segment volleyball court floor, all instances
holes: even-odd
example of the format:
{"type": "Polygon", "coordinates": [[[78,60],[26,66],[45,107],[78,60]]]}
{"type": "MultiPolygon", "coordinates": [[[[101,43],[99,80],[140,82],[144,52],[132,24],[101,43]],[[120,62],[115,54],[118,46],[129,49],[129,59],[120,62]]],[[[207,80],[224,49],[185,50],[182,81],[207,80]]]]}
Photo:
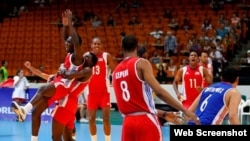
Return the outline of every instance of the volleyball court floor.
{"type": "MultiPolygon", "coordinates": [[[[0,121],[0,141],[30,141],[31,135],[31,123],[30,121],[22,122],[18,122],[11,120],[13,121],[0,121]]],[[[121,128],[122,118],[118,112],[111,111],[111,141],[120,141],[121,135],[121,128]]],[[[91,141],[90,136],[89,128],[87,123],[82,123],[76,122],[76,140],[79,141],[91,141]]],[[[51,122],[42,122],[40,129],[38,140],[39,141],[52,141],[51,136],[52,135],[51,128],[51,122]]],[[[101,121],[97,121],[97,135],[98,141],[104,141],[103,125],[101,121]]],[[[169,126],[163,126],[162,129],[164,141],[169,141],[169,126]]]]}

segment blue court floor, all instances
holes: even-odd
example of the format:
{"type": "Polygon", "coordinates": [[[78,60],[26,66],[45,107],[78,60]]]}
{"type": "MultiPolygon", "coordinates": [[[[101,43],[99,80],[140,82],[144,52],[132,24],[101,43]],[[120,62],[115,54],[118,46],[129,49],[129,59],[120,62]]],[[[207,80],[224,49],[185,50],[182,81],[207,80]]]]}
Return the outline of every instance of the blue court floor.
{"type": "MultiPolygon", "coordinates": [[[[31,122],[25,122],[5,121],[0,121],[0,141],[30,141],[31,131],[31,122]]],[[[80,123],[76,123],[76,140],[79,141],[91,141],[90,138],[88,124],[80,123]]],[[[51,123],[42,123],[41,126],[39,134],[39,141],[51,141],[51,123]]],[[[121,125],[112,125],[112,129],[111,140],[114,141],[120,141],[121,131],[121,125]]],[[[97,124],[97,135],[98,141],[104,141],[104,138],[102,124],[97,124]]],[[[163,126],[163,129],[162,127],[164,141],[169,141],[169,126],[163,126]]]]}

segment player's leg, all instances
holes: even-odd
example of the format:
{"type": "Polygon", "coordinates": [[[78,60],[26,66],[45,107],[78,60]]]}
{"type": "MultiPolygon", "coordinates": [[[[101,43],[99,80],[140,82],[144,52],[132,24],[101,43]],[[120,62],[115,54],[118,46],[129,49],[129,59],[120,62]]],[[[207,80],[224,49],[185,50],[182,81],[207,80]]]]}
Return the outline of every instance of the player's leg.
{"type": "Polygon", "coordinates": [[[48,100],[47,98],[44,98],[40,99],[39,105],[36,106],[32,112],[32,138],[37,138],[39,132],[41,121],[41,116],[45,109],[48,108],[48,100]]]}
{"type": "Polygon", "coordinates": [[[89,123],[90,131],[91,135],[96,135],[96,116],[97,110],[95,109],[88,109],[89,119],[89,123]]]}
{"type": "Polygon", "coordinates": [[[111,136],[111,132],[110,117],[110,109],[111,105],[110,104],[110,96],[107,92],[107,94],[104,94],[102,98],[101,105],[102,109],[103,121],[103,125],[105,137],[105,141],[110,141],[111,139],[110,134],[111,136]]]}
{"type": "MultiPolygon", "coordinates": [[[[62,124],[53,118],[52,125],[52,137],[53,141],[62,141],[62,136],[64,132],[65,129],[65,125],[62,124]]],[[[69,141],[71,141],[70,139],[69,141]]],[[[70,136],[71,138],[71,135],[70,136]]]]}
{"type": "Polygon", "coordinates": [[[97,141],[97,136],[96,121],[96,116],[99,105],[98,102],[99,104],[100,97],[96,97],[95,94],[91,94],[91,96],[89,93],[87,100],[88,98],[87,103],[87,108],[89,120],[89,128],[91,136],[91,141],[97,141]]]}
{"type": "Polygon", "coordinates": [[[15,105],[20,112],[20,114],[23,120],[25,120],[26,116],[26,114],[32,110],[32,109],[37,107],[38,105],[42,105],[40,104],[44,102],[40,99],[47,98],[51,98],[54,94],[56,89],[55,88],[54,84],[47,84],[47,85],[40,87],[36,93],[30,101],[31,102],[29,102],[23,107],[18,106],[20,105],[15,105]]]}
{"type": "Polygon", "coordinates": [[[104,107],[106,108],[102,108],[103,120],[103,125],[105,137],[105,141],[110,141],[111,139],[110,140],[111,136],[110,138],[111,132],[110,117],[110,107],[104,107]]]}

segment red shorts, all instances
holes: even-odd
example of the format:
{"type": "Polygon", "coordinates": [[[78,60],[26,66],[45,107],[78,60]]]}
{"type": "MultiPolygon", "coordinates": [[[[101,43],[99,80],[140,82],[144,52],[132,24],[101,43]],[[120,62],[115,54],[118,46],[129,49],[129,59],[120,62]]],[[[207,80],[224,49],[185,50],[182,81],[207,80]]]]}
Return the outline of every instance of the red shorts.
{"type": "Polygon", "coordinates": [[[53,119],[55,119],[55,120],[63,125],[66,125],[64,126],[70,129],[73,129],[74,127],[75,118],[75,114],[69,111],[62,107],[55,107],[55,108],[52,114],[53,119]]]}
{"type": "Polygon", "coordinates": [[[161,126],[156,115],[149,114],[145,114],[143,115],[135,115],[125,116],[124,121],[122,127],[122,140],[120,141],[159,141],[163,141],[162,135],[161,126]]]}
{"type": "Polygon", "coordinates": [[[59,100],[63,98],[68,94],[70,93],[68,88],[67,88],[63,85],[58,85],[56,86],[55,84],[56,90],[54,94],[48,101],[48,106],[52,105],[54,102],[59,100]]]}
{"type": "Polygon", "coordinates": [[[88,95],[87,100],[87,108],[90,110],[97,110],[99,108],[103,108],[110,107],[110,94],[108,93],[92,93],[88,95]]]}

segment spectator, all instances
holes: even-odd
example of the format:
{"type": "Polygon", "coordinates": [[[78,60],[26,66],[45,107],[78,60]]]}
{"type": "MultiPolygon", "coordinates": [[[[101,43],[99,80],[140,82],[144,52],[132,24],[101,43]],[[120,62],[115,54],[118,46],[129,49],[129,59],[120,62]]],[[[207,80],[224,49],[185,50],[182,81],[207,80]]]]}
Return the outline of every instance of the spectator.
{"type": "Polygon", "coordinates": [[[128,10],[129,12],[129,7],[128,3],[124,0],[121,0],[119,4],[117,5],[116,10],[117,12],[121,9],[119,8],[123,8],[127,14],[128,10]]]}
{"type": "Polygon", "coordinates": [[[219,37],[224,38],[225,34],[227,34],[229,32],[226,28],[225,30],[225,24],[223,23],[221,23],[219,28],[216,29],[216,36],[221,36],[219,37]]]}
{"type": "Polygon", "coordinates": [[[159,65],[158,69],[157,70],[156,78],[159,83],[162,84],[166,84],[167,82],[167,74],[165,70],[164,71],[164,66],[163,65],[159,65]]]}
{"type": "MultiPolygon", "coordinates": [[[[14,90],[12,94],[12,98],[13,102],[11,103],[16,103],[17,105],[21,105],[25,102],[26,98],[26,90],[28,89],[29,85],[29,83],[27,79],[24,75],[24,73],[22,69],[18,69],[16,75],[13,79],[14,79],[14,90]]],[[[16,107],[12,105],[12,110],[18,115],[20,116],[17,116],[17,121],[24,121],[21,118],[20,114],[18,114],[19,112],[19,110],[15,108],[16,107]]]]}
{"type": "Polygon", "coordinates": [[[140,6],[140,4],[138,0],[134,0],[131,5],[132,5],[132,8],[139,8],[140,6]]]}
{"type": "Polygon", "coordinates": [[[166,38],[165,36],[164,50],[164,54],[170,57],[177,53],[177,47],[178,43],[177,45],[177,40],[175,36],[171,34],[173,33],[170,31],[168,31],[167,34],[166,38]]]}
{"type": "Polygon", "coordinates": [[[221,10],[223,6],[223,2],[220,2],[220,0],[211,0],[210,7],[214,12],[215,10],[216,16],[218,14],[219,10],[221,10]]]}
{"type": "Polygon", "coordinates": [[[226,19],[225,20],[225,16],[222,12],[219,16],[218,22],[219,24],[224,23],[226,19]]]}
{"type": "Polygon", "coordinates": [[[96,14],[92,20],[91,19],[92,25],[93,28],[97,28],[97,27],[101,26],[102,22],[101,21],[97,15],[96,14]]]}
{"type": "Polygon", "coordinates": [[[173,18],[173,16],[171,10],[167,8],[166,8],[162,11],[164,12],[163,17],[164,18],[170,19],[168,20],[171,21],[169,20],[173,18]]]}
{"type": "Polygon", "coordinates": [[[156,64],[160,63],[160,59],[161,57],[158,53],[156,49],[153,53],[152,57],[149,58],[149,61],[154,64],[156,65],[156,64]]]}
{"type": "Polygon", "coordinates": [[[84,10],[83,17],[83,21],[85,22],[90,20],[96,15],[92,12],[90,12],[86,10],[85,12],[84,10]]]}
{"type": "Polygon", "coordinates": [[[202,22],[202,26],[200,27],[202,27],[202,31],[206,31],[214,29],[212,27],[211,21],[207,18],[205,18],[203,24],[202,22]]]}
{"type": "Polygon", "coordinates": [[[108,18],[107,22],[107,26],[113,26],[113,28],[116,24],[116,23],[112,15],[109,15],[108,18]]]}
{"type": "Polygon", "coordinates": [[[191,23],[190,22],[186,17],[185,19],[184,17],[183,22],[181,26],[182,29],[186,31],[192,29],[193,28],[191,23]]]}
{"type": "Polygon", "coordinates": [[[241,59],[240,62],[242,65],[250,65],[250,50],[247,50],[247,56],[246,57],[241,59]]]}
{"type": "Polygon", "coordinates": [[[179,24],[175,18],[172,18],[169,23],[168,25],[170,28],[170,29],[175,31],[178,30],[179,26],[179,24]]]}
{"type": "Polygon", "coordinates": [[[167,68],[168,76],[170,77],[174,77],[176,75],[178,68],[174,61],[175,60],[171,58],[169,61],[168,67],[167,68]]]}
{"type": "Polygon", "coordinates": [[[7,71],[8,62],[6,60],[2,60],[2,67],[0,69],[0,83],[8,79],[8,69],[7,71]]]}
{"type": "Polygon", "coordinates": [[[240,23],[241,20],[239,16],[238,18],[238,14],[235,12],[234,12],[231,18],[231,24],[232,26],[237,28],[238,29],[242,28],[241,27],[241,21],[240,23]]]}
{"type": "Polygon", "coordinates": [[[133,15],[131,20],[130,20],[128,24],[131,26],[133,26],[141,24],[141,23],[136,15],[133,15]]]}
{"type": "Polygon", "coordinates": [[[74,11],[72,17],[73,25],[76,27],[82,26],[82,20],[78,14],[77,11],[74,11]]]}
{"type": "Polygon", "coordinates": [[[162,37],[163,33],[163,32],[160,28],[159,26],[156,26],[154,31],[150,32],[150,35],[154,37],[156,39],[160,39],[162,37]]]}

